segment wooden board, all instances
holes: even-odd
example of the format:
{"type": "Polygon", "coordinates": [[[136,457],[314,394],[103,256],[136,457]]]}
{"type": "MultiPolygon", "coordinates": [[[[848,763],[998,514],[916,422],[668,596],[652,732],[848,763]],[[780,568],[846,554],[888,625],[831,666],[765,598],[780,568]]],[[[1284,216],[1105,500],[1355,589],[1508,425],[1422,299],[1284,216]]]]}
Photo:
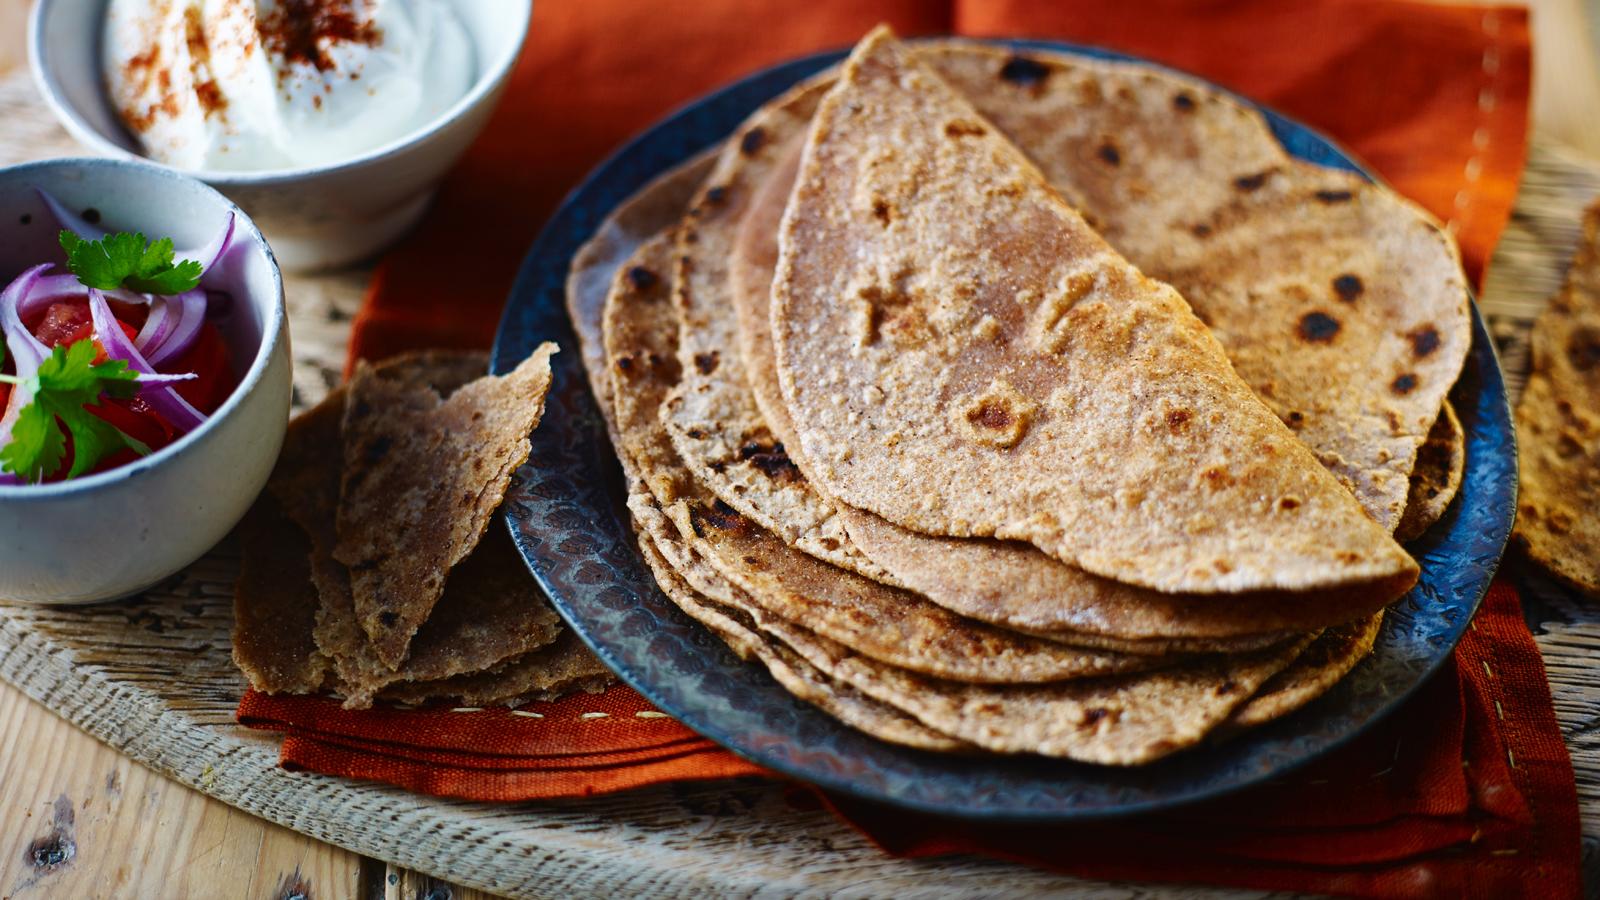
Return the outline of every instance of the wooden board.
{"type": "Polygon", "coordinates": [[[75,726],[51,715],[37,721],[43,727],[25,728],[24,721],[38,706],[10,689],[0,696],[0,757],[26,763],[11,768],[0,782],[0,808],[7,811],[23,846],[7,848],[6,865],[0,865],[0,895],[21,899],[30,897],[215,896],[218,885],[227,885],[247,897],[284,897],[299,888],[311,894],[334,898],[362,896],[360,856],[306,837],[186,790],[180,803],[165,802],[175,787],[165,778],[102,743],[85,739],[75,726]],[[177,833],[154,820],[158,816],[180,819],[188,826],[177,833]],[[114,865],[90,865],[89,860],[114,861],[114,865]]]}
{"type": "MultiPolygon", "coordinates": [[[[1141,889],[1089,883],[985,860],[900,861],[887,858],[822,811],[795,809],[785,801],[782,786],[758,781],[672,786],[583,801],[498,805],[443,801],[386,787],[278,770],[275,739],[236,727],[231,714],[244,685],[228,660],[230,586],[237,564],[236,550],[228,543],[189,570],[136,601],[73,610],[0,606],[0,677],[110,747],[84,745],[66,725],[30,729],[24,749],[11,722],[34,707],[0,694],[0,759],[11,761],[0,787],[0,811],[24,818],[25,855],[0,846],[0,894],[7,897],[184,894],[290,897],[307,885],[320,897],[429,896],[433,883],[404,869],[352,865],[350,853],[286,836],[281,829],[216,807],[196,794],[168,795],[160,814],[193,819],[176,840],[144,819],[165,782],[127,760],[131,759],[236,808],[338,847],[492,891],[523,896],[618,895],[662,897],[768,893],[966,894],[1128,896],[1141,889]],[[63,795],[77,852],[113,854],[123,862],[78,881],[70,863],[49,867],[50,842],[64,833],[63,795]],[[36,840],[47,864],[31,868],[36,840]],[[238,867],[256,845],[255,864],[238,867]]],[[[1569,255],[1576,208],[1600,187],[1600,169],[1556,149],[1536,148],[1523,205],[1496,263],[1484,304],[1512,368],[1517,342],[1569,255]]],[[[1537,621],[1551,623],[1539,637],[1577,769],[1592,878],[1600,867],[1600,682],[1592,662],[1600,650],[1600,611],[1537,582],[1529,600],[1537,621]]],[[[288,286],[295,349],[297,403],[313,403],[338,379],[348,321],[366,277],[357,272],[325,279],[292,279],[288,286]]],[[[0,80],[0,112],[7,134],[2,162],[74,152],[18,74],[0,80]]],[[[1223,890],[1147,888],[1162,896],[1238,896],[1223,890]]]]}
{"type": "MultiPolygon", "coordinates": [[[[1065,888],[1072,880],[996,863],[959,860],[926,865],[890,860],[821,810],[799,810],[786,803],[781,785],[759,781],[673,786],[581,801],[516,805],[455,802],[415,795],[394,788],[278,769],[276,740],[235,726],[232,712],[245,685],[229,661],[230,587],[238,556],[226,544],[188,571],[136,600],[81,608],[6,607],[0,619],[0,675],[62,716],[138,761],[235,807],[353,851],[498,892],[522,895],[621,894],[673,897],[780,887],[840,890],[866,880],[890,895],[914,891],[935,869],[942,884],[973,892],[1041,893],[1065,888]]],[[[463,715],[507,715],[505,710],[486,710],[463,715]]]]}

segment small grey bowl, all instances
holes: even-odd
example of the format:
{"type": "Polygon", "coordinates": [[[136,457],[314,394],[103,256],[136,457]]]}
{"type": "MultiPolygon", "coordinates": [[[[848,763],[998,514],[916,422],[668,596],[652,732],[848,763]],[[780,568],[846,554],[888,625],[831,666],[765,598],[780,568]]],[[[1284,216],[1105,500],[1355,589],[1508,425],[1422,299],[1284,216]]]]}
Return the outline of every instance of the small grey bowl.
{"type": "Polygon", "coordinates": [[[234,301],[217,322],[229,347],[238,384],[223,405],[199,427],[167,447],[125,466],[61,483],[0,487],[0,599],[33,603],[85,603],[124,596],[154,585],[200,557],[231,531],[266,483],[284,438],[291,396],[291,359],[281,277],[271,249],[256,226],[224,196],[199,181],[147,162],[105,159],[59,159],[0,169],[0,277],[7,283],[28,266],[61,259],[55,222],[34,190],[43,188],[73,212],[95,209],[105,227],[173,238],[177,246],[201,246],[218,232],[230,212],[237,214],[233,245],[215,267],[215,274],[234,301]]]}
{"type": "MultiPolygon", "coordinates": [[[[223,192],[250,213],[269,236],[284,268],[299,272],[333,269],[368,258],[398,239],[422,218],[441,180],[487,123],[516,62],[529,27],[533,0],[468,0],[455,6],[474,43],[479,71],[473,87],[440,118],[414,133],[344,162],[331,165],[259,172],[211,171],[185,172],[223,192]]],[[[33,10],[29,34],[30,66],[40,91],[65,129],[91,152],[114,158],[142,158],[137,143],[122,125],[107,99],[101,61],[102,34],[109,0],[38,0],[33,10]]]]}

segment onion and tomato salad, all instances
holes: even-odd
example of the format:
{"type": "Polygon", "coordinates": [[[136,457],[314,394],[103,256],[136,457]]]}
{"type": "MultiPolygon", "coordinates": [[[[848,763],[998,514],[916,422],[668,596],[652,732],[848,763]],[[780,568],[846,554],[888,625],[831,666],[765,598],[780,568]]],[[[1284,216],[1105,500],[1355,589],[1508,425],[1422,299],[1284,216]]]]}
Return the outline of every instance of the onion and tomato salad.
{"type": "Polygon", "coordinates": [[[236,385],[229,353],[215,320],[226,312],[232,298],[206,282],[233,242],[234,216],[205,247],[176,251],[170,238],[148,242],[142,234],[110,233],[67,211],[42,190],[39,195],[60,226],[64,263],[43,261],[21,273],[0,294],[0,485],[54,482],[115,468],[170,444],[199,426],[223,403],[236,385]]]}

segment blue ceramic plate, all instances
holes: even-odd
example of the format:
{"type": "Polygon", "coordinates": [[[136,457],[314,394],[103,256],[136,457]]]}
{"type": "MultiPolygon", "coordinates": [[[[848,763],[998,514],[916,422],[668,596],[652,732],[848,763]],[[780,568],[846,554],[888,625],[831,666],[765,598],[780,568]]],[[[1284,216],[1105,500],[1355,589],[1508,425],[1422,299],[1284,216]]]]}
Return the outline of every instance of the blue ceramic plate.
{"type": "MultiPolygon", "coordinates": [[[[500,326],[494,354],[494,371],[505,372],[545,339],[561,344],[546,416],[533,436],[532,461],[521,469],[505,504],[513,537],[531,569],[565,619],[611,668],[663,710],[704,735],[763,766],[839,792],[934,813],[995,820],[1068,821],[1144,812],[1215,796],[1284,774],[1350,739],[1399,705],[1447,659],[1488,587],[1513,521],[1516,476],[1515,445],[1501,373],[1483,323],[1474,309],[1474,342],[1454,399],[1467,436],[1466,475],[1458,498],[1440,522],[1410,548],[1423,567],[1419,585],[1390,611],[1373,654],[1323,698],[1295,715],[1220,745],[1202,747],[1153,765],[1131,769],[1104,768],[1036,758],[959,758],[900,748],[866,737],[786,693],[759,664],[742,662],[660,593],[635,547],[625,508],[622,476],[586,380],[564,304],[564,284],[572,255],[613,208],[655,177],[726,137],[757,106],[845,55],[831,52],[775,66],[697,101],[642,134],[594,171],[555,213],[524,261],[500,326]]],[[[1318,164],[1362,171],[1350,157],[1318,134],[1269,110],[1262,110],[1279,140],[1293,155],[1318,164]]],[[[1011,44],[1109,59],[1128,59],[1102,50],[1044,42],[1011,44]]]]}

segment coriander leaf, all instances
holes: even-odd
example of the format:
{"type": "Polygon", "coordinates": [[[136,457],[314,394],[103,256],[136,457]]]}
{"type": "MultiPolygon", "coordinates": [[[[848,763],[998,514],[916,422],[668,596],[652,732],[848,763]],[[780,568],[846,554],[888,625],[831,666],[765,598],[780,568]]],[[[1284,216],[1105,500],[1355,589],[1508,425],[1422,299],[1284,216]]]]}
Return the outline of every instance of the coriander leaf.
{"type": "Polygon", "coordinates": [[[94,363],[100,349],[92,339],[84,339],[65,347],[58,345],[33,376],[17,388],[32,400],[22,408],[13,426],[10,442],[0,450],[0,468],[36,482],[58,471],[65,454],[65,437],[70,434],[73,445],[73,461],[67,477],[75,477],[93,468],[102,458],[127,446],[142,455],[151,452],[148,446],[128,436],[84,408],[99,404],[104,396],[127,397],[136,392],[138,375],[122,359],[94,363]]]}
{"type": "Polygon", "coordinates": [[[100,349],[93,339],[83,339],[65,347],[57,346],[49,357],[41,363],[36,375],[41,390],[81,405],[97,403],[101,392],[109,392],[116,396],[130,396],[137,388],[138,373],[129,369],[124,360],[107,360],[98,364],[94,362],[100,349]]]}
{"type": "Polygon", "coordinates": [[[170,296],[192,290],[197,286],[204,270],[200,262],[195,260],[184,260],[176,265],[147,276],[130,277],[124,282],[127,287],[138,292],[170,296]]]}
{"type": "Polygon", "coordinates": [[[147,455],[150,451],[149,447],[125,434],[108,422],[90,413],[81,405],[61,405],[57,398],[50,401],[58,419],[65,424],[72,437],[73,445],[73,461],[67,477],[74,478],[89,470],[103,458],[125,447],[130,448],[141,455],[147,455]]]}
{"type": "Polygon", "coordinates": [[[0,450],[0,466],[30,482],[37,482],[58,469],[65,452],[64,438],[49,407],[36,399],[23,408],[13,423],[10,442],[0,450]]]}
{"type": "Polygon", "coordinates": [[[142,275],[146,275],[172,267],[174,259],[174,246],[171,238],[164,238],[151,242],[143,251],[138,266],[138,272],[142,275]]]}
{"type": "Polygon", "coordinates": [[[124,287],[138,292],[171,295],[194,289],[204,269],[198,261],[188,260],[175,264],[173,241],[167,237],[149,244],[142,233],[114,233],[99,241],[88,241],[65,229],[58,238],[68,258],[68,268],[85,285],[102,290],[112,290],[124,287]]]}

